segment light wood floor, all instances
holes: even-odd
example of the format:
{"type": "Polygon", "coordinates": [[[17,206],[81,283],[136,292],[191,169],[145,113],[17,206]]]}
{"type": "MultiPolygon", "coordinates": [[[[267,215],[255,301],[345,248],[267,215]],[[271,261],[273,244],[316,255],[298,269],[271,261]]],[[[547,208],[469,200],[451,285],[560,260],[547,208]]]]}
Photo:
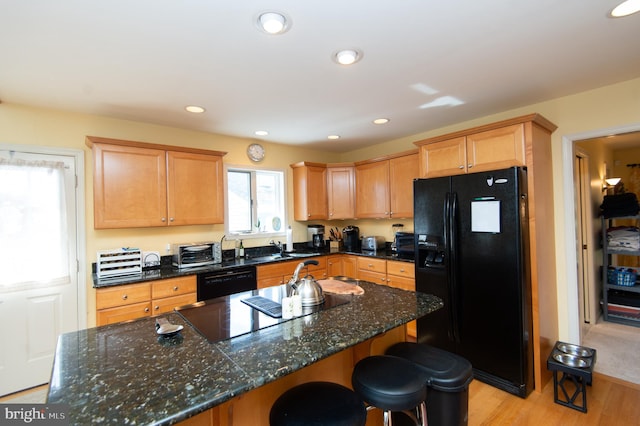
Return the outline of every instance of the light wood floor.
{"type": "Polygon", "coordinates": [[[592,386],[587,386],[587,414],[561,405],[554,403],[553,380],[548,383],[541,393],[532,392],[525,400],[475,380],[469,385],[469,426],[490,425],[550,426],[557,425],[567,426],[576,425],[640,425],[640,385],[622,381],[615,378],[594,373],[592,386]]]}

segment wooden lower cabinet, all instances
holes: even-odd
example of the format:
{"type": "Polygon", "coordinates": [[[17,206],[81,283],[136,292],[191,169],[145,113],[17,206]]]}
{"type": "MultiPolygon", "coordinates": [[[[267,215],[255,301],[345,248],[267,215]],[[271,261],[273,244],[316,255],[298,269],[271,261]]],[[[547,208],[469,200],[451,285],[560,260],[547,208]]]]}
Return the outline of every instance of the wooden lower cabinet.
{"type": "Polygon", "coordinates": [[[196,275],[140,283],[100,288],[96,289],[96,325],[98,326],[150,316],[172,311],[176,307],[197,302],[196,275]]]}
{"type": "Polygon", "coordinates": [[[361,256],[357,256],[357,279],[369,281],[378,284],[387,285],[386,266],[387,261],[383,259],[379,259],[361,256]]]}
{"type": "Polygon", "coordinates": [[[357,274],[357,256],[340,254],[335,255],[331,255],[327,257],[327,274],[329,277],[336,276],[343,276],[352,278],[356,278],[357,274]]]}
{"type": "Polygon", "coordinates": [[[357,276],[357,256],[349,255],[343,255],[342,262],[343,272],[343,276],[354,278],[358,277],[357,276]]]}
{"type": "MultiPolygon", "coordinates": [[[[263,426],[269,426],[269,414],[271,407],[278,397],[287,390],[300,384],[312,381],[328,381],[338,383],[351,388],[351,376],[355,365],[359,360],[372,355],[384,354],[385,350],[392,345],[398,342],[406,341],[405,327],[401,326],[391,330],[379,336],[342,351],[302,369],[244,394],[238,396],[207,411],[179,423],[182,426],[244,426],[248,425],[263,426]]],[[[367,412],[367,426],[382,425],[382,416],[378,409],[367,412]]]]}
{"type": "MultiPolygon", "coordinates": [[[[415,278],[415,268],[413,263],[394,261],[387,261],[387,284],[391,287],[398,288],[411,291],[415,291],[416,287],[415,278]]],[[[407,335],[413,338],[417,337],[417,321],[412,321],[407,324],[407,335]]]]}
{"type": "MultiPolygon", "coordinates": [[[[415,291],[415,271],[413,263],[397,261],[390,261],[360,256],[356,256],[357,260],[357,278],[359,279],[406,290],[415,291]]],[[[413,338],[417,337],[417,330],[416,321],[412,321],[407,326],[407,334],[413,338]]]]}
{"type": "Polygon", "coordinates": [[[309,265],[300,272],[300,278],[307,274],[311,274],[317,279],[323,279],[327,277],[327,256],[322,257],[302,258],[298,260],[282,262],[278,262],[265,265],[260,265],[256,267],[257,279],[257,285],[258,289],[280,285],[288,283],[299,263],[312,259],[318,261],[318,265],[309,265]]]}

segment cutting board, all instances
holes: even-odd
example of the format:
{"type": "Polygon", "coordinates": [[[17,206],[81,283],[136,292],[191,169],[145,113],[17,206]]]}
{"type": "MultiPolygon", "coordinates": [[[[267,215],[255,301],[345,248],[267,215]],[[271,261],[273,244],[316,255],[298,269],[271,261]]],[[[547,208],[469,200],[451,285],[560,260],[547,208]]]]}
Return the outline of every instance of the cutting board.
{"type": "Polygon", "coordinates": [[[324,280],[318,280],[318,282],[324,292],[332,293],[337,294],[349,294],[360,295],[364,294],[364,289],[357,285],[339,280],[328,279],[324,280]]]}

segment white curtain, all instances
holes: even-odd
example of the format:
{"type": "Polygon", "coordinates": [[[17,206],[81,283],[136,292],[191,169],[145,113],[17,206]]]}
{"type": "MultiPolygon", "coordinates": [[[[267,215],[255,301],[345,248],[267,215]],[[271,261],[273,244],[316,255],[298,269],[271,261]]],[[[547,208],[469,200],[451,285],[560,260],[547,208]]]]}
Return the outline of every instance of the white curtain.
{"type": "Polygon", "coordinates": [[[32,161],[10,157],[0,157],[0,292],[13,291],[48,285],[69,283],[69,266],[67,232],[67,219],[64,177],[64,162],[32,161]]]}

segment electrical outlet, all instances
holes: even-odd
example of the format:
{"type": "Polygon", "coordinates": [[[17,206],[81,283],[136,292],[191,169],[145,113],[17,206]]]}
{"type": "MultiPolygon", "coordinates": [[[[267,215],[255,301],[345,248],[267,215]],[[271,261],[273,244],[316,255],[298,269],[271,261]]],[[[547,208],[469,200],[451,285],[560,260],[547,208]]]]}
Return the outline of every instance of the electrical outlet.
{"type": "Polygon", "coordinates": [[[165,249],[167,253],[169,253],[171,249],[171,245],[172,244],[168,243],[167,242],[166,247],[165,249]]]}

